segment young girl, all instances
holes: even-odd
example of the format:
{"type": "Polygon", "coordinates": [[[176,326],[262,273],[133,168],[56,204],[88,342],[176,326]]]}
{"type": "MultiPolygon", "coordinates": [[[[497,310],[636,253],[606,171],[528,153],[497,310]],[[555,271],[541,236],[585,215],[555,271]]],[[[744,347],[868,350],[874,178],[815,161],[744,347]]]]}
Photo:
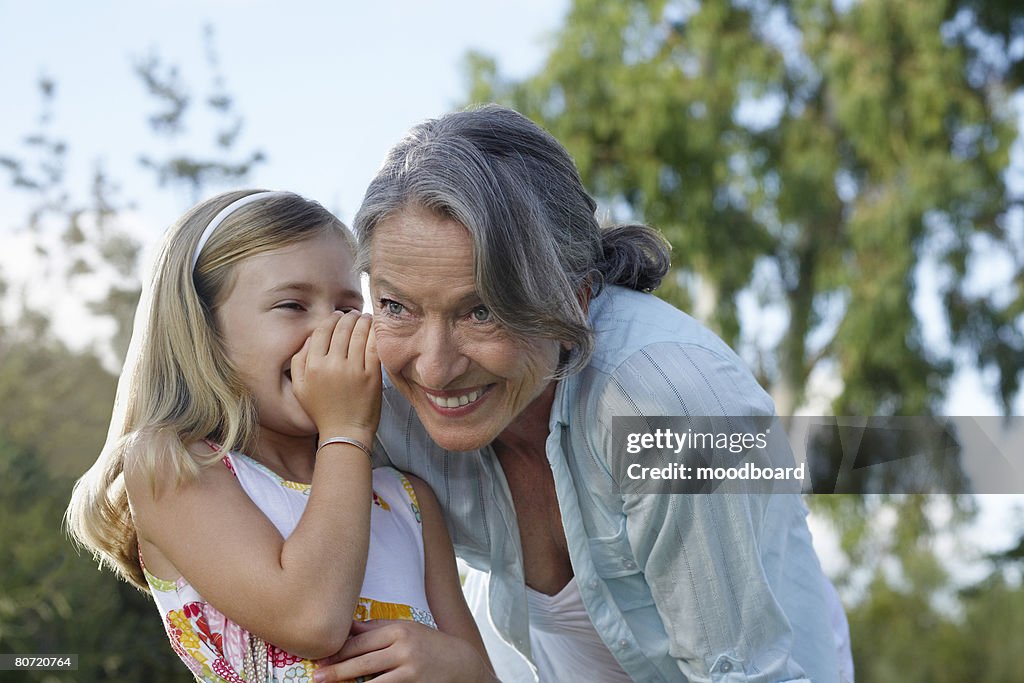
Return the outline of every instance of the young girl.
{"type": "Polygon", "coordinates": [[[140,305],[107,442],[95,464],[76,485],[68,511],[68,526],[73,536],[122,577],[153,596],[174,649],[199,681],[326,681],[390,671],[403,680],[422,675],[427,661],[412,648],[390,647],[411,632],[410,643],[436,643],[441,663],[430,661],[431,672],[447,678],[488,678],[489,663],[461,592],[450,543],[432,492],[421,482],[389,468],[371,469],[369,456],[380,412],[381,377],[370,317],[359,313],[363,304],[348,230],[320,205],[288,192],[244,191],[219,195],[190,210],[167,234],[140,305]],[[390,623],[386,628],[355,627],[354,622],[390,623]],[[429,637],[414,629],[440,628],[429,637]]]}

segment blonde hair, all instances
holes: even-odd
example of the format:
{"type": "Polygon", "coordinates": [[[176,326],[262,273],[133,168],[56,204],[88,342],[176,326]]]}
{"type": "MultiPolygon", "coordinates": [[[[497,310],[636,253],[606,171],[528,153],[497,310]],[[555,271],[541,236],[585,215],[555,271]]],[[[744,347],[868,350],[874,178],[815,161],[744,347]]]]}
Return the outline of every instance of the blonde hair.
{"type": "Polygon", "coordinates": [[[215,311],[230,290],[235,265],[248,257],[310,239],[326,232],[338,232],[355,248],[348,228],[319,204],[290,193],[273,193],[231,212],[209,237],[193,270],[192,261],[200,236],[216,214],[235,201],[262,190],[245,190],[220,194],[192,208],[170,228],[164,239],[138,309],[131,346],[122,374],[107,440],[95,463],[76,483],[66,515],[66,526],[73,539],[116,573],[143,591],[149,590],[139,561],[138,540],[124,485],[125,467],[141,468],[155,490],[158,465],[175,473],[175,486],[194,479],[202,468],[220,460],[226,450],[252,451],[258,426],[255,404],[228,359],[216,326],[215,311]],[[206,438],[219,444],[221,449],[203,456],[191,453],[187,447],[206,438]]]}

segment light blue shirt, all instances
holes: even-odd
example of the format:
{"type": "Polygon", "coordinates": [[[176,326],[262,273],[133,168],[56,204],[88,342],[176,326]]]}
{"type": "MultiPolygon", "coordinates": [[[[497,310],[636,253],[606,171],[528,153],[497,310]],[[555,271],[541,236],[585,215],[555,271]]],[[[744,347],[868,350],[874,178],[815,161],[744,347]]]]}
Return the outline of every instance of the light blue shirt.
{"type": "MultiPolygon", "coordinates": [[[[799,494],[620,494],[611,467],[612,416],[724,416],[773,415],[773,404],[738,357],[721,340],[690,317],[652,295],[610,286],[590,303],[590,320],[596,336],[595,351],[587,369],[557,383],[546,445],[573,570],[584,603],[596,629],[621,666],[634,680],[739,683],[795,682],[832,683],[840,679],[822,573],[805,520],[806,510],[799,494]]],[[[432,487],[444,511],[457,554],[473,567],[491,573],[487,594],[492,624],[503,639],[529,659],[529,622],[519,530],[507,482],[491,448],[461,454],[446,451],[432,442],[407,401],[386,381],[376,458],[421,477],[432,487]]]]}

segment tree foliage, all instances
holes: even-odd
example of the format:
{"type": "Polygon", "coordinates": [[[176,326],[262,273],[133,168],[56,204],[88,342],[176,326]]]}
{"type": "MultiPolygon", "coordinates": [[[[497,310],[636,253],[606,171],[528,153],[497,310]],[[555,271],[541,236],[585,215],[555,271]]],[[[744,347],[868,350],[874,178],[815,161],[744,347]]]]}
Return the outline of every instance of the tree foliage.
{"type": "MultiPolygon", "coordinates": [[[[234,99],[227,90],[215,44],[213,27],[208,25],[203,29],[207,64],[212,75],[211,87],[204,101],[207,112],[214,116],[213,144],[198,153],[184,153],[180,150],[173,151],[160,161],[147,154],[140,156],[140,164],[155,173],[160,185],[175,184],[182,185],[189,189],[192,204],[201,200],[204,189],[210,185],[237,181],[246,178],[254,167],[265,161],[264,153],[257,149],[236,156],[235,148],[244,123],[243,117],[235,110],[234,99]]],[[[181,82],[177,67],[165,64],[156,53],[135,62],[135,70],[149,93],[157,102],[158,110],[148,118],[155,135],[173,141],[186,132],[185,121],[192,110],[193,100],[181,82]]]]}
{"type": "Polygon", "coordinates": [[[112,408],[116,380],[93,352],[73,352],[48,332],[48,321],[38,316],[33,319],[27,313],[17,328],[6,329],[0,326],[0,355],[3,359],[0,375],[0,437],[12,448],[22,453],[34,453],[54,475],[67,477],[78,476],[91,464],[103,443],[112,408]]]}
{"type": "Polygon", "coordinates": [[[820,369],[838,375],[842,388],[832,407],[840,415],[935,413],[958,353],[969,352],[977,366],[998,375],[997,395],[1007,413],[1018,390],[1024,359],[1024,253],[1019,204],[1006,182],[1010,146],[1018,133],[1010,97],[1021,86],[1024,9],[1013,2],[772,0],[635,0],[619,3],[575,0],[540,72],[517,82],[502,77],[495,62],[480,54],[470,56],[471,101],[505,100],[544,125],[571,150],[587,185],[615,212],[641,218],[662,229],[673,245],[676,279],[661,295],[706,317],[728,342],[743,349],[785,416],[804,404],[811,374],[820,369]],[[923,267],[937,272],[946,341],[929,345],[916,306],[923,267]],[[744,302],[781,321],[766,331],[753,316],[739,314],[744,302]],[[1013,273],[1005,281],[992,282],[991,258],[1001,259],[1013,273]]]}
{"type": "Polygon", "coordinates": [[[58,654],[79,654],[77,671],[63,673],[54,671],[20,672],[18,680],[57,683],[104,680],[169,682],[184,682],[192,679],[167,642],[159,615],[151,601],[134,588],[100,571],[90,557],[80,555],[58,531],[71,489],[71,478],[50,475],[42,458],[26,446],[14,446],[0,439],[0,528],[7,558],[0,565],[0,651],[7,653],[58,654]]]}

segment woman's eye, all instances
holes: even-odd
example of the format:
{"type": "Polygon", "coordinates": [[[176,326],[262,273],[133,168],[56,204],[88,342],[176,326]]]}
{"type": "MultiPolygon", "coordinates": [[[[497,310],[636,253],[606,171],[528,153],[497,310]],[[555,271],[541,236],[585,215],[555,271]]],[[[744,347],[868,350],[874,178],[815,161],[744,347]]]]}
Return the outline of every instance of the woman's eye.
{"type": "Polygon", "coordinates": [[[379,303],[383,312],[389,315],[398,316],[405,312],[405,307],[401,304],[392,300],[386,299],[381,299],[379,303]]]}
{"type": "Polygon", "coordinates": [[[479,306],[471,310],[470,314],[473,320],[477,322],[488,322],[491,318],[491,313],[487,307],[483,306],[479,306]]]}
{"type": "Polygon", "coordinates": [[[282,309],[290,310],[301,311],[305,310],[304,306],[297,302],[282,302],[275,307],[282,309]]]}

